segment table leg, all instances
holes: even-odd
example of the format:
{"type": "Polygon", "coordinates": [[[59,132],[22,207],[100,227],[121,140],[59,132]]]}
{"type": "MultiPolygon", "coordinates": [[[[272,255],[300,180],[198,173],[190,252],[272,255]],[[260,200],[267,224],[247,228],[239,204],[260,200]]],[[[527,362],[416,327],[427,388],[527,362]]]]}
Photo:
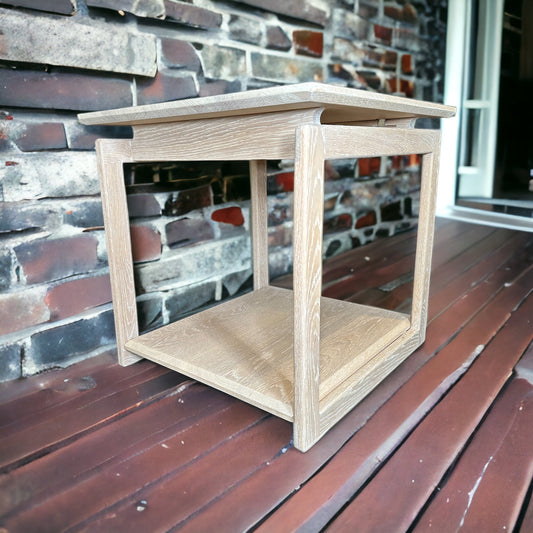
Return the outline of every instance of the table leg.
{"type": "Polygon", "coordinates": [[[251,225],[252,257],[254,290],[269,286],[268,238],[268,231],[267,227],[268,219],[267,194],[267,185],[266,160],[252,160],[249,165],[250,169],[251,193],[251,213],[250,217],[251,225]]]}

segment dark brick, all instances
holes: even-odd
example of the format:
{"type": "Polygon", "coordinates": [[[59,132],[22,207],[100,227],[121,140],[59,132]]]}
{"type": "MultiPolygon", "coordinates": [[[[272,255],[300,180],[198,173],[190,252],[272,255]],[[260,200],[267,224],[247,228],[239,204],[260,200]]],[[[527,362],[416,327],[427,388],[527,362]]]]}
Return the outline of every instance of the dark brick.
{"type": "Polygon", "coordinates": [[[245,17],[238,15],[231,15],[228,25],[231,38],[235,40],[252,44],[259,45],[263,36],[264,28],[263,24],[257,20],[249,17],[245,17]]]}
{"type": "Polygon", "coordinates": [[[19,343],[6,346],[0,347],[0,381],[6,381],[21,378],[21,360],[23,347],[19,343]]]}
{"type": "Polygon", "coordinates": [[[59,214],[49,206],[43,206],[42,204],[30,202],[3,202],[0,211],[0,233],[4,233],[35,229],[44,229],[50,224],[55,223],[59,223],[59,214]]]}
{"type": "Polygon", "coordinates": [[[236,206],[232,206],[226,208],[218,209],[212,213],[211,218],[214,221],[227,224],[230,224],[234,226],[242,226],[244,223],[244,219],[241,208],[236,206]]]}
{"type": "Polygon", "coordinates": [[[281,27],[277,26],[268,26],[266,32],[266,48],[270,49],[286,51],[290,50],[292,43],[289,37],[281,27]]]}
{"type": "Polygon", "coordinates": [[[81,111],[89,111],[132,106],[131,84],[125,80],[82,73],[53,72],[53,73],[23,70],[0,69],[0,76],[3,80],[0,84],[0,105],[35,108],[46,108],[81,111]]]}
{"type": "Polygon", "coordinates": [[[67,142],[64,127],[62,123],[54,122],[48,122],[44,123],[27,123],[24,133],[14,141],[18,148],[23,151],[35,151],[44,150],[63,149],[67,147],[67,142]]]}
{"type": "Polygon", "coordinates": [[[41,0],[37,2],[34,0],[2,0],[2,4],[32,9],[42,11],[66,15],[71,15],[75,13],[77,8],[77,4],[76,0],[41,0]]]}
{"type": "Polygon", "coordinates": [[[12,274],[15,268],[15,261],[9,249],[0,249],[0,290],[8,289],[11,285],[12,274]]]}
{"type": "Polygon", "coordinates": [[[154,294],[142,299],[141,301],[137,300],[137,306],[138,320],[140,332],[145,332],[156,328],[162,326],[164,322],[162,310],[163,308],[163,300],[161,294],[154,294]]]}
{"type": "Polygon", "coordinates": [[[322,57],[323,49],[323,33],[309,30],[295,30],[293,33],[293,41],[296,53],[313,57],[322,57]]]}
{"type": "Polygon", "coordinates": [[[322,81],[323,77],[322,64],[319,62],[307,61],[299,59],[265,54],[253,51],[251,55],[252,71],[253,76],[257,78],[288,83],[292,83],[310,81],[322,81]]]}
{"type": "Polygon", "coordinates": [[[402,214],[401,201],[397,201],[381,206],[381,220],[385,222],[388,221],[393,221],[400,220],[403,218],[402,214]]]}
{"type": "Polygon", "coordinates": [[[48,321],[50,317],[50,313],[46,305],[43,300],[43,295],[41,290],[26,290],[0,295],[0,336],[23,330],[29,327],[48,321]]]}
{"type": "Polygon", "coordinates": [[[200,92],[199,96],[210,96],[238,92],[242,90],[242,86],[239,80],[232,81],[220,80],[215,81],[203,83],[200,88],[200,92]]]}
{"type": "Polygon", "coordinates": [[[351,229],[353,224],[353,219],[351,215],[347,213],[344,213],[324,220],[324,234],[326,234],[346,230],[351,229]]]}
{"type": "Polygon", "coordinates": [[[100,198],[89,198],[91,199],[86,199],[69,202],[65,205],[67,205],[63,220],[65,224],[67,224],[78,227],[87,228],[101,227],[104,225],[102,208],[102,204],[100,198]]]}
{"type": "Polygon", "coordinates": [[[119,138],[123,139],[132,137],[132,129],[128,126],[87,126],[77,123],[73,125],[69,125],[67,129],[68,145],[70,150],[94,150],[95,146],[95,141],[100,138],[119,138]]]}
{"type": "Polygon", "coordinates": [[[200,59],[193,45],[189,42],[168,38],[160,38],[162,59],[167,67],[178,68],[184,68],[188,70],[197,71],[200,69],[200,59]]]}
{"type": "Polygon", "coordinates": [[[224,189],[223,202],[238,201],[246,200],[250,198],[250,180],[248,175],[239,175],[235,176],[225,176],[223,180],[224,184],[223,191],[224,189]]]}
{"type": "Polygon", "coordinates": [[[26,363],[37,368],[45,368],[66,363],[75,357],[92,351],[115,342],[115,336],[113,314],[110,309],[92,317],[82,319],[65,325],[54,327],[31,336],[31,347],[26,356],[26,363]]]}
{"type": "Polygon", "coordinates": [[[99,276],[84,278],[66,282],[55,286],[48,290],[44,300],[51,314],[50,319],[54,321],[59,320],[76,315],[88,309],[111,302],[111,290],[109,274],[99,276]]]}
{"type": "Polygon", "coordinates": [[[185,218],[180,220],[174,221],[166,225],[166,234],[168,246],[172,248],[214,239],[214,231],[209,222],[203,219],[193,219],[185,218]]]}
{"type": "Polygon", "coordinates": [[[100,265],[97,256],[97,241],[95,237],[85,234],[72,237],[53,239],[44,239],[22,244],[14,248],[17,258],[23,269],[24,274],[28,283],[39,283],[63,278],[71,275],[83,273],[94,269],[100,265]]]}
{"type": "Polygon", "coordinates": [[[186,291],[181,291],[177,294],[172,296],[167,299],[165,305],[171,322],[189,315],[194,311],[210,303],[215,301],[216,282],[209,282],[204,284],[189,286],[186,291]]]}
{"type": "Polygon", "coordinates": [[[138,0],[86,0],[86,5],[93,7],[98,7],[110,9],[116,11],[124,11],[141,17],[160,18],[164,18],[165,14],[165,8],[163,0],[151,0],[138,2],[138,0]]]}
{"type": "Polygon", "coordinates": [[[357,74],[360,80],[362,80],[364,83],[366,85],[372,89],[376,90],[380,90],[382,87],[382,80],[380,76],[374,71],[368,70],[357,70],[357,74]]]}
{"type": "Polygon", "coordinates": [[[222,23],[222,14],[187,3],[174,0],[165,0],[166,16],[185,25],[207,30],[219,28],[222,23]]]}
{"type": "Polygon", "coordinates": [[[341,248],[342,244],[340,240],[334,239],[336,240],[331,241],[328,246],[325,255],[326,257],[330,257],[332,256],[341,248]]]}
{"type": "Polygon", "coordinates": [[[130,218],[143,217],[160,216],[162,213],[161,207],[156,199],[152,194],[146,193],[136,193],[132,194],[127,194],[127,200],[128,210],[130,218]]]}
{"type": "Polygon", "coordinates": [[[410,97],[414,97],[414,83],[412,80],[400,79],[392,77],[387,80],[390,92],[397,93],[402,93],[406,95],[404,96],[410,97]]]}
{"type": "Polygon", "coordinates": [[[161,238],[160,233],[147,226],[131,225],[130,230],[132,249],[132,253],[134,262],[152,261],[158,259],[161,255],[161,238]]]}
{"type": "Polygon", "coordinates": [[[203,186],[187,189],[174,194],[169,195],[164,207],[163,212],[164,216],[178,216],[183,215],[193,210],[213,205],[213,194],[210,185],[203,185],[203,186]]]}
{"type": "Polygon", "coordinates": [[[328,20],[328,12],[313,5],[308,0],[293,0],[289,1],[285,0],[238,0],[238,2],[244,4],[260,8],[265,10],[314,23],[321,26],[325,26],[328,20]]]}
{"type": "Polygon", "coordinates": [[[156,103],[193,97],[198,95],[198,91],[193,77],[189,76],[183,77],[176,77],[167,72],[163,72],[159,71],[153,79],[149,78],[138,79],[137,84],[137,100],[139,105],[156,103]]]}
{"type": "Polygon", "coordinates": [[[378,7],[375,3],[371,3],[360,1],[357,14],[361,17],[367,19],[371,19],[375,17],[378,13],[378,7]]]}

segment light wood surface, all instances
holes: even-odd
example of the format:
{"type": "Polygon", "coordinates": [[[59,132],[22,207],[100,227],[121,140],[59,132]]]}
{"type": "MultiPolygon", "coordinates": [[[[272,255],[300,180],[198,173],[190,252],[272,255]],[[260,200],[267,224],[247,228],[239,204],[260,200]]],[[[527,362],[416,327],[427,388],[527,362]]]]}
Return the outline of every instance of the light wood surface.
{"type": "Polygon", "coordinates": [[[129,221],[124,180],[123,164],[132,161],[131,154],[131,140],[101,139],[96,142],[97,163],[101,185],[101,193],[110,276],[116,332],[118,357],[119,363],[124,366],[131,364],[140,359],[126,350],[124,346],[127,341],[138,335],[138,325],[129,221]]]}
{"type": "Polygon", "coordinates": [[[253,281],[254,290],[269,286],[268,232],[267,178],[266,160],[253,160],[249,162],[250,174],[251,196],[251,208],[250,212],[252,251],[253,281]]]}
{"type": "MultiPolygon", "coordinates": [[[[291,290],[269,287],[252,292],[133,339],[126,344],[128,350],[224,391],[288,420],[293,421],[294,381],[293,344],[293,294],[291,290]]],[[[406,315],[327,298],[321,299],[320,358],[320,395],[325,397],[347,376],[353,374],[396,338],[400,337],[409,327],[409,320],[406,315]]]]}
{"type": "Polygon", "coordinates": [[[80,122],[87,125],[114,124],[129,125],[178,121],[272,112],[315,107],[325,107],[326,111],[321,119],[323,123],[341,123],[368,120],[427,117],[452,117],[455,113],[455,108],[448,106],[361,90],[318,83],[304,83],[228,94],[126,108],[115,110],[86,113],[78,115],[80,122]]]}

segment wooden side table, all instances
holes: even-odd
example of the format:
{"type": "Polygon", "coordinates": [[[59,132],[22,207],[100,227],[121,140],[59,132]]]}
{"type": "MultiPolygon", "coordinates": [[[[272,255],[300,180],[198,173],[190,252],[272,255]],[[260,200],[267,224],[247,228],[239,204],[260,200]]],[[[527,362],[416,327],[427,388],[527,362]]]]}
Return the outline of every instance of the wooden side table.
{"type": "Polygon", "coordinates": [[[456,110],[447,106],[314,83],[310,83],[79,115],[80,121],[85,124],[133,125],[133,140],[98,140],[97,150],[112,289],[119,362],[126,366],[144,357],[203,382],[294,423],[294,447],[305,452],[403,360],[424,341],[425,335],[440,137],[438,131],[411,129],[417,117],[451,117],[456,110]],[[254,292],[139,336],[138,330],[130,236],[123,172],[125,162],[180,161],[189,160],[250,160],[254,292]],[[321,297],[324,164],[325,159],[422,154],[422,182],[412,310],[409,315],[321,297]],[[269,286],[268,261],[266,168],[267,159],[295,159],[294,204],[294,291],[269,286]]]}

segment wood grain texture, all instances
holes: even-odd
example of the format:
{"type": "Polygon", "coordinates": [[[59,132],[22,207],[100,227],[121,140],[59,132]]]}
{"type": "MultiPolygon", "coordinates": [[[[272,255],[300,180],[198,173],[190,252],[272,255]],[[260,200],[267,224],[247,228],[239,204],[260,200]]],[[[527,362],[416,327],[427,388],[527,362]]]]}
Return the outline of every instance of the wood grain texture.
{"type": "Polygon", "coordinates": [[[303,83],[222,95],[140,106],[114,110],[78,114],[79,121],[86,125],[109,124],[122,124],[127,125],[178,121],[272,112],[313,107],[326,107],[325,123],[337,123],[346,121],[388,119],[411,117],[452,117],[455,113],[454,107],[355,89],[317,83],[303,83]]]}
{"type": "MultiPolygon", "coordinates": [[[[293,292],[283,289],[270,287],[261,289],[143,335],[128,342],[128,349],[231,394],[288,420],[293,419],[293,292]]],[[[410,325],[406,315],[367,307],[341,301],[323,298],[321,303],[320,360],[320,394],[327,395],[345,375],[355,372],[393,339],[399,337],[410,325]]]]}
{"type": "Polygon", "coordinates": [[[133,127],[132,154],[135,161],[160,161],[171,160],[175,161],[194,160],[252,160],[293,158],[295,147],[295,130],[299,124],[319,124],[321,108],[308,109],[234,117],[224,117],[174,123],[138,125],[133,127]]]}
{"type": "Polygon", "coordinates": [[[251,196],[251,213],[250,215],[252,250],[253,282],[255,290],[269,286],[268,232],[267,178],[266,165],[266,160],[253,160],[249,162],[250,174],[251,196]]]}
{"type": "Polygon", "coordinates": [[[324,149],[321,126],[300,126],[297,131],[294,173],[293,259],[294,297],[294,441],[297,448],[305,452],[319,438],[320,426],[319,403],[320,371],[320,324],[321,318],[320,308],[322,285],[322,259],[324,184],[324,149]]]}
{"type": "Polygon", "coordinates": [[[441,133],[437,130],[417,130],[405,128],[381,128],[354,126],[342,126],[324,125],[322,129],[324,139],[325,153],[325,158],[369,157],[398,155],[421,154],[433,152],[438,145],[441,133]]]}
{"type": "Polygon", "coordinates": [[[133,271],[133,263],[130,232],[123,169],[123,164],[132,161],[131,140],[105,139],[99,139],[96,144],[97,163],[101,186],[101,193],[110,276],[117,343],[118,360],[121,365],[125,366],[136,362],[140,358],[127,351],[124,347],[125,342],[138,335],[138,324],[133,271]]]}

